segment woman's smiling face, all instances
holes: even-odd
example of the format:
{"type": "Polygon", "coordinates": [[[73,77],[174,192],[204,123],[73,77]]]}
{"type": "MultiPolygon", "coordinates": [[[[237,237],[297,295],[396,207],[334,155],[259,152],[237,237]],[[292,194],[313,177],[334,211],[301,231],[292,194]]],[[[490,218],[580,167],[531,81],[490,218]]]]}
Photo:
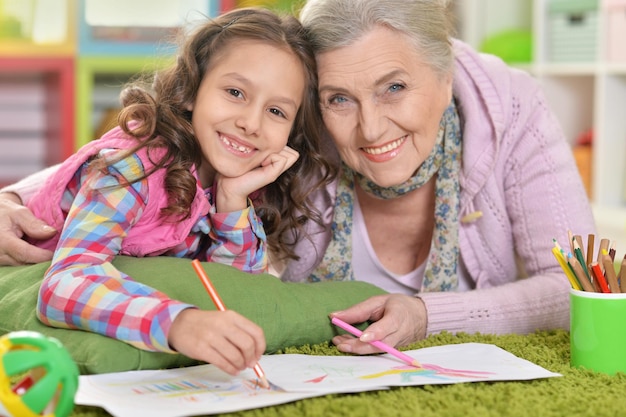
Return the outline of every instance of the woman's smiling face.
{"type": "Polygon", "coordinates": [[[428,156],[434,147],[441,118],[452,97],[452,76],[443,77],[428,65],[406,36],[381,26],[372,30],[351,45],[318,54],[319,91],[324,121],[344,162],[353,169],[380,186],[389,186],[401,184],[411,177],[428,156]]]}

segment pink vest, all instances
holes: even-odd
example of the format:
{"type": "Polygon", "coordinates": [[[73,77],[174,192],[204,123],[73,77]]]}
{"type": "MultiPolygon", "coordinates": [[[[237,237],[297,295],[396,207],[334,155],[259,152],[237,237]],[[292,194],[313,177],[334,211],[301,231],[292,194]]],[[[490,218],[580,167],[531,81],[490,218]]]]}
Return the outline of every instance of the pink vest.
{"type": "MultiPolygon", "coordinates": [[[[146,206],[141,217],[123,240],[120,254],[139,257],[159,255],[181,243],[189,234],[199,217],[208,214],[210,205],[202,190],[198,185],[189,218],[179,222],[168,219],[161,216],[161,209],[167,206],[167,196],[163,186],[165,169],[159,169],[147,177],[149,194],[146,206]]],[[[69,182],[83,163],[103,149],[127,149],[137,144],[136,140],[126,135],[120,128],[116,127],[97,140],[90,142],[65,161],[53,176],[47,179],[46,183],[32,198],[28,203],[28,207],[38,217],[59,231],[53,238],[45,241],[32,242],[37,246],[51,250],[55,249],[65,222],[65,216],[61,209],[61,200],[69,182]]],[[[150,160],[159,161],[164,152],[160,150],[151,150],[149,159],[147,148],[142,148],[136,155],[141,159],[145,172],[154,167],[150,160]]]]}

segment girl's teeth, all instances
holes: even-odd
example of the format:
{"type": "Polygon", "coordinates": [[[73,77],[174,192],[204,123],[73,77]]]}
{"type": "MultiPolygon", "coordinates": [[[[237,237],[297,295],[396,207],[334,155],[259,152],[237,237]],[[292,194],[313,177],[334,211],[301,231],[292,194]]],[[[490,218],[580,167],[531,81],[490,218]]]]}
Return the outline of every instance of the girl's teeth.
{"type": "Polygon", "coordinates": [[[253,150],[252,149],[245,147],[241,145],[237,145],[236,143],[230,141],[226,138],[222,136],[222,141],[227,145],[233,149],[240,151],[239,152],[245,153],[249,153],[253,150]]]}

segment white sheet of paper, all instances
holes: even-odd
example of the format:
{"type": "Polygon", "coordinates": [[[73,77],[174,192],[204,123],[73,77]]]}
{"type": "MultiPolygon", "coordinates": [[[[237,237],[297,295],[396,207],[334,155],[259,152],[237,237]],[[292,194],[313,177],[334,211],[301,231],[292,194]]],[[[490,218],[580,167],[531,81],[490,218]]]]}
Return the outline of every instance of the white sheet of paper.
{"type": "Polygon", "coordinates": [[[370,356],[321,356],[288,354],[263,356],[260,363],[273,387],[269,391],[259,387],[254,373],[250,369],[233,378],[211,365],[153,371],[136,371],[86,376],[81,376],[75,402],[79,404],[100,406],[116,417],[180,417],[224,413],[275,405],[327,394],[385,389],[394,386],[464,383],[468,382],[524,380],[561,376],[528,361],[522,359],[494,345],[475,343],[468,343],[427,348],[403,352],[421,362],[422,368],[410,367],[389,354],[370,356]]]}

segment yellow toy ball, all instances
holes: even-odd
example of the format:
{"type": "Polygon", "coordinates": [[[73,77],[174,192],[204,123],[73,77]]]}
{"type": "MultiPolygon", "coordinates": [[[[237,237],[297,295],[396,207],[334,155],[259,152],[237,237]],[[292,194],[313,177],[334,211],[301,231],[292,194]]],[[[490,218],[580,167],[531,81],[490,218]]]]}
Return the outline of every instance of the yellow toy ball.
{"type": "Polygon", "coordinates": [[[0,337],[0,417],[67,417],[71,412],[74,406],[74,399],[78,386],[79,373],[78,368],[68,352],[58,340],[33,331],[20,331],[6,334],[0,337]],[[11,379],[21,378],[18,383],[12,384],[11,379]]]}

